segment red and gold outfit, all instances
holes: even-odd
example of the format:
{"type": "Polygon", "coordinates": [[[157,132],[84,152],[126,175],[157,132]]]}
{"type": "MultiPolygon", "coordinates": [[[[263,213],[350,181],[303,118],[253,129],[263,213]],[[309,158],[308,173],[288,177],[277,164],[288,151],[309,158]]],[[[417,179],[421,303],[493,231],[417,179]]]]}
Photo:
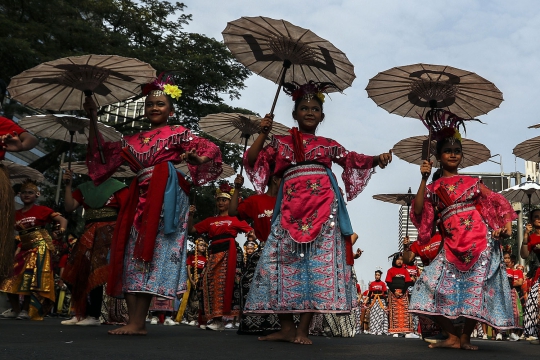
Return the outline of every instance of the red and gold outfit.
{"type": "Polygon", "coordinates": [[[224,216],[217,216],[203,220],[194,226],[199,234],[207,234],[210,240],[210,244],[208,250],[209,256],[203,276],[203,292],[204,310],[205,316],[209,319],[224,316],[234,316],[239,315],[240,309],[240,300],[239,281],[243,264],[243,254],[239,244],[234,240],[239,232],[248,232],[254,230],[244,221],[240,221],[236,217],[224,216]]]}
{"type": "Polygon", "coordinates": [[[0,286],[0,291],[13,294],[32,295],[29,313],[30,317],[34,320],[42,320],[47,311],[47,307],[53,304],[55,299],[54,276],[51,261],[51,252],[55,251],[52,239],[44,226],[50,223],[52,219],[60,214],[45,206],[34,205],[25,212],[21,209],[15,213],[15,228],[19,233],[19,237],[21,241],[20,250],[16,255],[12,276],[5,280],[0,286]]]}

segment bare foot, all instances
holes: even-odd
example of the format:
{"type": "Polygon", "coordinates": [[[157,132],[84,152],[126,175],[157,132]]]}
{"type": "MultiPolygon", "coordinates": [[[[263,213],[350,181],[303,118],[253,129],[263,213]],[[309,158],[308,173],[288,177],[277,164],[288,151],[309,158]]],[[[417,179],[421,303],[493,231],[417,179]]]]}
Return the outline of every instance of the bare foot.
{"type": "Polygon", "coordinates": [[[303,336],[297,335],[294,339],[293,343],[294,342],[296,344],[307,345],[311,345],[312,343],[312,342],[307,336],[303,336]]]}
{"type": "Polygon", "coordinates": [[[130,324],[129,324],[122,327],[113,330],[109,330],[107,334],[114,335],[147,335],[147,331],[145,327],[138,327],[134,325],[130,324]]]}
{"type": "Polygon", "coordinates": [[[461,344],[461,349],[468,350],[478,350],[478,346],[473,345],[470,343],[463,343],[465,344],[461,344]]]}
{"type": "Polygon", "coordinates": [[[262,337],[258,337],[258,340],[263,341],[273,341],[294,342],[296,329],[292,328],[293,329],[283,329],[277,332],[262,337]]]}
{"type": "Polygon", "coordinates": [[[458,349],[462,347],[461,346],[460,339],[456,336],[450,336],[449,338],[440,342],[430,344],[428,348],[454,348],[458,349]]]}

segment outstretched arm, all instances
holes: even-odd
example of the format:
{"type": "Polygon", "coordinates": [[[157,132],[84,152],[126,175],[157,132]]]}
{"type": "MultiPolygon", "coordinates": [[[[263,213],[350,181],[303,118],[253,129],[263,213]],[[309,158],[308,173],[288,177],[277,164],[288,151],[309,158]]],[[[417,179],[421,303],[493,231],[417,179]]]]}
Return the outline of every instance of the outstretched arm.
{"type": "Polygon", "coordinates": [[[229,205],[229,209],[228,212],[229,216],[237,216],[238,214],[238,207],[240,192],[242,186],[244,182],[244,179],[242,175],[238,174],[234,182],[235,190],[233,194],[229,205]]]}
{"type": "Polygon", "coordinates": [[[63,179],[65,184],[64,205],[66,213],[67,212],[71,212],[78,208],[80,205],[77,200],[73,198],[72,193],[72,185],[71,187],[72,179],[72,171],[67,169],[63,175],[63,179]]]}
{"type": "Polygon", "coordinates": [[[425,192],[428,179],[431,173],[432,167],[432,162],[427,162],[429,161],[424,160],[420,168],[420,173],[421,171],[422,177],[421,182],[415,198],[414,205],[414,211],[415,215],[421,215],[423,209],[425,192]]]}

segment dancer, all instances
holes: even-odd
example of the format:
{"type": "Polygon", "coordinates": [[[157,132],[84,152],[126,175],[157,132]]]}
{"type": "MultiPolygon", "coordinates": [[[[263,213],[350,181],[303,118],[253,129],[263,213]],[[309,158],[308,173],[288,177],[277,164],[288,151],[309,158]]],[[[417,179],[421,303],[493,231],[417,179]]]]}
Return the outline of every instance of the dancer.
{"type": "MultiPolygon", "coordinates": [[[[143,89],[143,94],[147,95],[144,106],[145,114],[151,125],[151,130],[126,136],[119,142],[102,142],[108,163],[102,164],[96,148],[95,135],[91,126],[87,162],[89,173],[96,186],[108,179],[125,160],[137,175],[130,185],[128,203],[120,211],[111,246],[110,273],[106,289],[110,295],[120,296],[124,293],[128,308],[129,320],[127,325],[108,332],[114,335],[147,335],[145,320],[153,295],[171,299],[186,291],[187,272],[185,264],[187,246],[185,225],[187,221],[189,185],[182,175],[172,165],[186,160],[194,185],[201,185],[218,177],[222,171],[220,150],[212,142],[194,135],[187,129],[179,125],[168,125],[167,121],[174,111],[172,96],[177,100],[182,91],[167,78],[164,82],[161,77],[143,89]]],[[[87,97],[85,104],[86,111],[97,116],[97,108],[91,97],[87,97]]]]}
{"type": "MultiPolygon", "coordinates": [[[[536,339],[531,341],[531,343],[536,345],[540,344],[539,338],[540,333],[539,312],[539,296],[538,296],[540,285],[540,268],[538,268],[531,281],[532,285],[529,287],[529,291],[525,305],[525,313],[524,320],[525,334],[531,337],[536,337],[536,339]]],[[[523,237],[523,242],[520,251],[521,258],[526,259],[532,254],[534,253],[539,260],[540,258],[540,209],[533,209],[529,214],[529,222],[526,226],[523,237]]]]}
{"type": "Polygon", "coordinates": [[[72,170],[66,170],[63,176],[65,186],[64,205],[66,212],[70,213],[82,206],[85,210],[85,231],[76,243],[61,277],[69,285],[72,296],[71,301],[75,314],[71,319],[62,321],[62,325],[96,326],[101,325],[100,318],[103,299],[103,286],[106,282],[109,274],[108,257],[119,209],[127,203],[129,190],[125,184],[111,177],[97,187],[92,181],[84,182],[73,193],[71,184],[73,175],[72,170]]]}
{"type": "MultiPolygon", "coordinates": [[[[232,196],[229,208],[229,216],[236,216],[241,220],[252,220],[255,234],[254,239],[258,239],[260,244],[254,252],[247,260],[242,274],[241,287],[241,291],[242,309],[244,305],[255,271],[258,262],[262,253],[262,249],[270,233],[271,220],[274,209],[281,180],[279,176],[271,176],[267,185],[267,191],[263,194],[256,194],[250,196],[239,203],[240,192],[244,182],[244,177],[238,174],[234,182],[235,190],[232,196]]],[[[242,314],[238,334],[261,334],[268,332],[278,331],[281,327],[278,318],[276,314],[269,314],[265,315],[259,314],[242,314]]],[[[248,246],[255,246],[254,243],[248,246]]]]}
{"type": "Polygon", "coordinates": [[[420,168],[422,178],[411,213],[411,219],[419,231],[418,240],[420,245],[428,243],[431,237],[436,211],[440,216],[443,241],[443,247],[430,265],[426,267],[417,281],[411,298],[410,311],[420,315],[431,315],[450,336],[445,341],[428,345],[432,347],[445,347],[478,350],[470,342],[470,336],[478,320],[499,328],[514,328],[514,324],[510,294],[510,289],[503,266],[499,238],[511,235],[511,222],[516,216],[514,211],[506,199],[483,185],[479,179],[458,175],[458,168],[462,159],[461,137],[457,127],[464,121],[453,114],[440,110],[435,110],[434,122],[439,126],[433,132],[437,141],[436,156],[441,165],[441,178],[426,186],[432,167],[432,162],[424,161],[420,168]],[[459,336],[450,319],[465,317],[463,333],[459,336]]]}
{"type": "Polygon", "coordinates": [[[368,298],[368,314],[365,316],[369,316],[369,334],[376,335],[388,335],[388,317],[386,303],[387,294],[388,290],[386,284],[381,279],[383,272],[380,270],[375,270],[375,281],[370,282],[367,296],[368,298]]]}
{"type": "Polygon", "coordinates": [[[208,250],[209,256],[203,276],[203,289],[204,315],[210,321],[206,328],[213,330],[224,330],[225,326],[222,320],[222,316],[240,316],[240,281],[243,265],[243,255],[242,250],[235,239],[239,231],[249,234],[254,231],[245,221],[241,221],[228,215],[231,194],[235,191],[228,183],[222,183],[216,194],[217,216],[208,218],[192,226],[195,206],[191,205],[188,226],[190,233],[207,234],[210,242],[208,250]]]}
{"type": "Polygon", "coordinates": [[[516,329],[510,329],[508,333],[508,339],[511,341],[519,341],[519,337],[518,333],[523,327],[523,313],[519,296],[518,291],[521,287],[523,285],[524,275],[522,271],[515,268],[516,256],[512,254],[512,247],[508,245],[503,248],[503,258],[506,269],[509,282],[511,289],[511,298],[513,306],[516,329]]]}
{"type": "Polygon", "coordinates": [[[53,222],[60,223],[60,229],[53,232],[54,237],[62,237],[67,226],[67,220],[48,207],[35,205],[40,193],[38,186],[34,181],[28,179],[21,186],[19,195],[24,207],[16,211],[15,218],[15,228],[18,232],[21,243],[16,252],[12,275],[0,284],[0,291],[8,293],[8,298],[12,308],[1,314],[3,318],[42,320],[55,301],[55,283],[51,259],[51,253],[55,252],[53,241],[45,226],[53,222]],[[24,296],[23,305],[19,304],[19,294],[24,296]]]}
{"type": "Polygon", "coordinates": [[[278,332],[258,339],[263,340],[290,341],[299,344],[312,344],[307,334],[313,312],[349,313],[357,300],[351,274],[352,256],[346,267],[345,236],[353,234],[342,196],[330,168],[333,161],[344,168],[342,176],[349,200],[354,199],[366,186],[375,166],[385,167],[391,160],[391,152],[376,157],[363,155],[348,151],[334,140],[315,135],[317,127],[324,119],[323,107],[324,91],[335,85],[328,83],[315,83],[311,81],[304,85],[284,84],[285,92],[292,96],[295,103],[292,115],[298,123],[298,128],[293,128],[290,135],[273,137],[268,145],[263,148],[274,117],[268,114],[261,122],[261,132],[244,157],[246,171],[256,190],[261,193],[270,176],[283,174],[282,183],[272,221],[271,232],[256,270],[245,308],[246,313],[278,313],[282,329],[278,332]],[[293,313],[300,313],[300,323],[296,329],[293,322],[293,313]],[[270,172],[270,164],[275,164],[275,172],[270,172]]]}
{"type": "Polygon", "coordinates": [[[412,320],[408,311],[409,297],[408,288],[414,283],[408,271],[403,265],[403,254],[399,252],[393,255],[392,266],[387,272],[386,282],[390,290],[388,293],[389,320],[389,333],[394,334],[394,338],[404,333],[406,338],[419,338],[413,333],[412,320]]]}
{"type": "MultiPolygon", "coordinates": [[[[14,214],[15,210],[14,201],[14,195],[6,168],[0,162],[0,283],[10,276],[13,264],[13,255],[15,251],[14,234],[14,214]]],[[[29,150],[35,147],[38,143],[38,139],[16,124],[10,119],[0,116],[0,161],[4,160],[6,151],[13,152],[17,152],[29,150]]]]}

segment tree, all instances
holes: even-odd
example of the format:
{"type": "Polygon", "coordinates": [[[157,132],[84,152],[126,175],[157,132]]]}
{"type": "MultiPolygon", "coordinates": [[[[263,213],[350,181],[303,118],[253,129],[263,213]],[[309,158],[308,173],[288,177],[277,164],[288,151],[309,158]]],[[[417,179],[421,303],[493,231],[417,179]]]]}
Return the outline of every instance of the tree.
{"type": "MultiPolygon", "coordinates": [[[[90,54],[113,54],[136,58],[149,63],[159,72],[166,71],[171,74],[183,91],[181,99],[176,106],[175,122],[196,130],[198,118],[217,112],[235,112],[252,113],[248,110],[231,108],[224,103],[223,97],[238,98],[244,86],[244,81],[250,73],[244,66],[236,62],[223,43],[200,34],[185,32],[182,28],[191,21],[191,15],[185,14],[186,4],[155,0],[0,0],[0,78],[8,82],[10,78],[38,64],[63,57],[90,54]]],[[[29,165],[35,169],[45,172],[51,182],[56,183],[58,166],[60,154],[69,150],[66,142],[47,140],[45,145],[50,154],[29,165]]],[[[219,144],[224,154],[224,160],[236,169],[240,162],[239,146],[227,144],[219,144]]],[[[138,119],[123,119],[124,124],[116,126],[122,132],[130,131],[125,125],[138,119]]],[[[84,160],[84,149],[76,151],[76,159],[84,160]]],[[[9,117],[9,108],[5,110],[9,117]]]]}

